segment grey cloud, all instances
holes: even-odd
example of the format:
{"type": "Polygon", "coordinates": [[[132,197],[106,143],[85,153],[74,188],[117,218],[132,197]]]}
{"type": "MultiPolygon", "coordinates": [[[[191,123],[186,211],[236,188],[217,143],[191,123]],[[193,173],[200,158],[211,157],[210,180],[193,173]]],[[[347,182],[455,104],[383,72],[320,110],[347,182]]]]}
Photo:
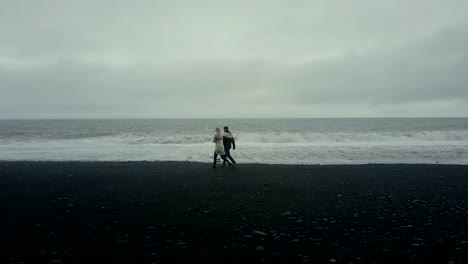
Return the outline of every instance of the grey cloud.
{"type": "Polygon", "coordinates": [[[98,113],[103,110],[106,114],[113,111],[120,114],[129,112],[134,114],[144,112],[146,107],[152,108],[159,113],[166,109],[165,103],[170,102],[172,106],[177,106],[173,111],[179,110],[187,103],[197,102],[201,104],[213,105],[216,100],[222,100],[226,97],[237,98],[236,102],[249,101],[249,93],[255,92],[255,84],[259,82],[256,72],[252,70],[250,75],[241,65],[222,65],[204,62],[192,63],[180,66],[158,65],[147,63],[121,67],[109,65],[79,62],[70,60],[60,60],[53,63],[26,69],[0,69],[0,78],[2,82],[2,93],[0,110],[4,113],[10,111],[27,115],[38,113],[73,113],[82,108],[79,113],[98,113]]]}
{"type": "Polygon", "coordinates": [[[5,52],[18,56],[35,57],[51,56],[104,57],[121,56],[125,59],[165,59],[193,57],[199,58],[238,57],[244,58],[254,56],[266,57],[296,58],[304,56],[317,56],[322,53],[335,52],[352,49],[363,50],[396,44],[407,41],[416,35],[427,34],[454,23],[467,22],[466,13],[468,2],[461,0],[444,1],[436,0],[415,0],[410,3],[402,0],[379,2],[369,0],[351,1],[243,1],[155,1],[143,0],[135,1],[113,0],[91,1],[55,0],[29,1],[3,0],[0,12],[0,33],[2,37],[0,53],[5,52]]]}
{"type": "Polygon", "coordinates": [[[397,102],[444,99],[468,98],[468,92],[466,86],[468,82],[468,77],[466,73],[468,69],[468,27],[456,27],[446,29],[431,36],[397,49],[376,53],[360,55],[352,55],[321,63],[311,63],[298,68],[296,72],[292,73],[293,78],[286,80],[299,90],[295,101],[310,103],[328,101],[334,102],[356,100],[368,100],[378,102],[397,102]]]}
{"type": "Polygon", "coordinates": [[[388,115],[407,116],[424,114],[431,115],[454,115],[465,110],[464,106],[468,101],[467,77],[468,61],[468,2],[459,0],[449,1],[380,1],[362,0],[349,2],[337,1],[128,1],[70,1],[23,1],[3,0],[0,14],[0,118],[35,117],[198,117],[226,116],[233,117],[363,116],[388,115]],[[222,113],[227,101],[230,113],[222,113]]]}

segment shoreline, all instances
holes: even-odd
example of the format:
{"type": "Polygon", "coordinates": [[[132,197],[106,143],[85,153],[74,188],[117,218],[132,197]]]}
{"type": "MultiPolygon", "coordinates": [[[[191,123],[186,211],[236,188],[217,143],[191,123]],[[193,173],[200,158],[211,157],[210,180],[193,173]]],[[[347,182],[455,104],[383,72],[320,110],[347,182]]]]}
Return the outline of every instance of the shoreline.
{"type": "Polygon", "coordinates": [[[393,263],[397,262],[426,263],[465,263],[468,259],[468,165],[421,164],[311,165],[242,164],[237,168],[211,170],[210,163],[167,161],[126,161],[122,162],[96,161],[0,161],[0,231],[0,263],[84,263],[93,261],[111,263],[165,263],[202,261],[206,263],[393,263]]]}
{"type": "MultiPolygon", "coordinates": [[[[210,167],[211,162],[196,161],[182,160],[90,160],[50,160],[46,159],[42,160],[24,159],[11,160],[7,159],[0,159],[0,163],[60,163],[136,163],[134,164],[143,163],[170,163],[191,164],[204,164],[210,167]]],[[[263,163],[261,162],[257,163],[249,162],[245,163],[243,162],[239,162],[239,165],[243,165],[270,166],[365,166],[369,165],[386,166],[414,165],[427,166],[468,166],[468,160],[467,163],[444,163],[440,162],[426,163],[404,163],[400,162],[392,163],[385,163],[381,162],[375,163],[299,163],[263,163]]]]}

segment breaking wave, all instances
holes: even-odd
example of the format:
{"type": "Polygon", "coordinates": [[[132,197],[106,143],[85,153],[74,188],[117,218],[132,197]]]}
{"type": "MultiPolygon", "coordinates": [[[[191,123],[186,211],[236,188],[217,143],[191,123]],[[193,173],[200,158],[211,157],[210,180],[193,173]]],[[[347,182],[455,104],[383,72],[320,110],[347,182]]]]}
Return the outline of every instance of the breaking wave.
{"type": "Polygon", "coordinates": [[[237,138],[243,142],[262,143],[334,143],[364,143],[369,142],[373,143],[384,142],[435,142],[458,141],[468,141],[468,131],[429,131],[427,132],[395,133],[374,133],[370,132],[364,133],[266,133],[262,134],[250,133],[240,134],[237,138]]]}
{"type": "MultiPolygon", "coordinates": [[[[360,132],[352,133],[348,132],[322,133],[315,132],[307,133],[276,132],[260,133],[245,132],[236,134],[235,137],[239,144],[246,145],[260,145],[264,144],[275,145],[284,145],[288,144],[293,145],[336,145],[357,144],[388,145],[386,144],[402,145],[423,144],[427,145],[436,144],[468,144],[468,130],[460,130],[458,131],[435,131],[413,132],[390,132],[386,133],[378,132],[360,132]]],[[[31,138],[27,140],[16,138],[6,138],[0,139],[0,143],[4,144],[47,143],[61,143],[67,145],[133,145],[180,145],[211,144],[212,139],[212,135],[198,134],[138,134],[129,133],[123,134],[88,135],[88,137],[70,138],[64,138],[62,137],[54,139],[49,136],[46,138],[31,138]]]]}
{"type": "MultiPolygon", "coordinates": [[[[286,144],[290,143],[313,144],[321,144],[374,143],[372,144],[381,143],[404,143],[409,144],[413,143],[450,142],[468,142],[468,131],[431,131],[429,132],[395,133],[335,133],[273,133],[240,133],[235,136],[236,140],[245,144],[286,144]]],[[[130,135],[124,136],[119,136],[120,140],[125,141],[130,144],[196,144],[211,143],[212,137],[209,135],[199,135],[176,134],[172,135],[151,135],[134,137],[130,135]]]]}

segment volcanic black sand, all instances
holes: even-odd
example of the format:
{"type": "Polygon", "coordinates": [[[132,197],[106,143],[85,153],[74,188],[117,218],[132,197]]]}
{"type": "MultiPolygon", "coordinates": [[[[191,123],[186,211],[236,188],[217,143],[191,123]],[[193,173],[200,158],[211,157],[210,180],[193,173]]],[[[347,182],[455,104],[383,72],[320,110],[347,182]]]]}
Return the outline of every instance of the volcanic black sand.
{"type": "Polygon", "coordinates": [[[252,263],[468,263],[468,166],[424,165],[291,166],[248,164],[232,170],[224,169],[211,170],[210,164],[181,162],[0,162],[0,263],[198,263],[252,263]]]}

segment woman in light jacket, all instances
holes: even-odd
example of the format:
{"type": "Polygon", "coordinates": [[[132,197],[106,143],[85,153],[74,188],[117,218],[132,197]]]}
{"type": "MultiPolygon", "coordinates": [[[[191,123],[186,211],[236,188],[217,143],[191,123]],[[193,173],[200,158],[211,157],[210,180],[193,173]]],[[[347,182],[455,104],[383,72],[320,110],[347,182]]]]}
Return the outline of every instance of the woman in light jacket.
{"type": "Polygon", "coordinates": [[[225,163],[226,162],[230,165],[228,166],[232,166],[232,165],[226,158],[223,142],[223,135],[220,128],[216,128],[216,134],[215,134],[213,139],[213,143],[215,143],[214,157],[213,164],[213,169],[216,169],[217,158],[219,154],[225,163]]]}

